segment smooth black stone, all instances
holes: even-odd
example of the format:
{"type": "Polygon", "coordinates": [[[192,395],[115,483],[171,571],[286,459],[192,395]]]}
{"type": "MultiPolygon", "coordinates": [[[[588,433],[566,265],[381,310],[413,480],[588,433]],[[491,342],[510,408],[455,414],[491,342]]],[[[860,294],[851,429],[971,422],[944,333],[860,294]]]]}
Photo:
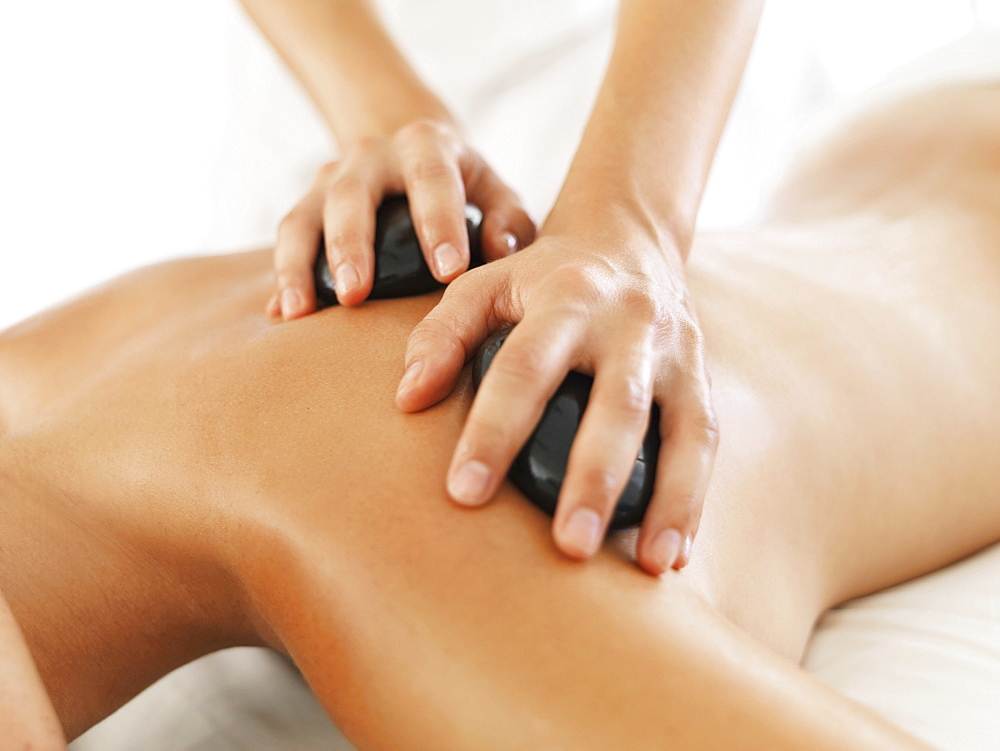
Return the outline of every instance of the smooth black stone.
{"type": "MultiPolygon", "coordinates": [[[[571,371],[548,403],[537,427],[513,462],[508,477],[531,502],[550,516],[554,514],[571,447],[586,407],[593,381],[592,377],[571,371]]],[[[658,407],[654,402],[648,429],[629,480],[617,504],[609,525],[609,531],[640,526],[651,499],[660,444],[658,407]]],[[[486,371],[511,329],[505,329],[494,334],[484,342],[473,364],[473,385],[477,391],[486,371]]]]}
{"type": "MultiPolygon", "coordinates": [[[[374,299],[413,296],[426,293],[444,286],[433,277],[424,259],[410,214],[406,196],[394,196],[384,200],[377,211],[374,247],[374,282],[369,298],[374,299]]],[[[318,307],[323,308],[338,304],[333,280],[322,243],[313,268],[318,307]]],[[[482,265],[481,232],[482,213],[475,206],[466,205],[466,222],[470,246],[470,268],[482,265]]]]}

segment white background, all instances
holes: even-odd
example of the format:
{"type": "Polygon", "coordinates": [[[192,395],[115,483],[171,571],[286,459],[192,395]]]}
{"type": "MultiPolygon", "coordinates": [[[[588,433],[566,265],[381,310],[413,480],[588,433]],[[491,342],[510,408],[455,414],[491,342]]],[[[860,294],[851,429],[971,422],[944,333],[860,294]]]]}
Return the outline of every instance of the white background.
{"type": "MultiPolygon", "coordinates": [[[[315,114],[232,0],[174,0],[170,3],[135,0],[52,0],[40,3],[4,1],[0,13],[0,327],[130,267],[165,257],[265,244],[273,239],[275,225],[332,149],[315,114]]],[[[910,56],[962,34],[972,23],[971,3],[964,0],[841,0],[837,2],[771,0],[740,102],[720,154],[702,216],[706,227],[752,218],[769,162],[791,132],[824,102],[858,89],[910,56]]],[[[438,0],[407,3],[420,8],[418,24],[400,0],[386,0],[402,42],[446,98],[454,102],[464,96],[459,72],[478,71],[469,61],[444,59],[449,48],[432,35],[460,21],[473,46],[493,38],[504,54],[503,24],[474,24],[477,9],[509,8],[513,19],[546,2],[482,3],[438,0]]],[[[541,214],[559,176],[553,174],[535,184],[529,175],[517,186],[541,214]]],[[[559,7],[585,13],[614,3],[564,0],[559,7]]],[[[511,154],[495,154],[502,170],[511,154]]],[[[550,22],[571,26],[572,17],[550,22]]],[[[518,127],[531,128],[530,115],[518,127]]]]}

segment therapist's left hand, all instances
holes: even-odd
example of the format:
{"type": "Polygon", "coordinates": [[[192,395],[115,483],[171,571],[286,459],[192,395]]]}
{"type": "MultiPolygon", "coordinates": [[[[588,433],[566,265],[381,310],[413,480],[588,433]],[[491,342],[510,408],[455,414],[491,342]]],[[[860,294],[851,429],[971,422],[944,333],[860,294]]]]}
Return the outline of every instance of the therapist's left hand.
{"type": "Polygon", "coordinates": [[[419,411],[449,395],[464,365],[493,331],[518,323],[495,358],[476,395],[447,476],[448,492],[456,502],[471,506],[484,504],[495,494],[512,461],[538,423],[546,403],[571,369],[594,375],[589,404],[573,444],[553,523],[554,542],[568,557],[588,559],[599,547],[616,503],[628,479],[648,425],[652,402],[659,404],[661,445],[652,499],[639,536],[638,562],[650,574],[683,567],[689,561],[719,436],[703,354],[703,340],[684,279],[682,260],[675,241],[625,212],[608,211],[550,215],[536,242],[521,252],[463,274],[451,283],[438,304],[411,333],[396,403],[405,411],[419,411]]]}

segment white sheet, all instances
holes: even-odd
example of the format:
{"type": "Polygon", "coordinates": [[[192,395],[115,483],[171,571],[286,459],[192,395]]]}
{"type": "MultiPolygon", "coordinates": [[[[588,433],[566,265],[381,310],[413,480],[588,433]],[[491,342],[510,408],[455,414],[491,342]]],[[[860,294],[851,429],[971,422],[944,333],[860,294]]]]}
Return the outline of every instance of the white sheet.
{"type": "MultiPolygon", "coordinates": [[[[5,106],[0,143],[0,217],[7,242],[0,284],[0,327],[120,270],[169,255],[270,243],[277,223],[333,149],[314,113],[275,59],[233,5],[186,0],[163,4],[100,0],[83,4],[62,0],[46,4],[6,3],[0,8],[0,92],[5,106]]],[[[387,18],[419,67],[467,120],[477,142],[540,216],[552,200],[586,114],[610,41],[610,0],[514,0],[468,3],[443,0],[384,0],[387,18]]],[[[966,562],[834,611],[821,623],[805,665],[820,677],[942,748],[969,750],[1000,748],[1000,545],[966,562]]],[[[904,59],[960,36],[971,24],[970,6],[950,0],[844,0],[830,3],[771,0],[746,79],[719,154],[701,216],[703,228],[750,220],[794,133],[822,109],[865,87],[904,59]]],[[[72,745],[75,751],[234,751],[238,749],[347,749],[285,660],[260,650],[237,650],[212,656],[174,673],[72,745]]]]}
{"type": "MultiPolygon", "coordinates": [[[[865,704],[937,748],[958,751],[995,751],[1000,745],[1000,571],[1000,544],[970,559],[898,587],[852,602],[827,614],[817,630],[804,663],[807,669],[840,691],[865,704]]],[[[277,747],[289,751],[349,751],[353,748],[327,719],[299,677],[285,659],[262,649],[240,649],[214,654],[175,672],[72,744],[72,751],[258,751],[277,747]]]]}
{"type": "Polygon", "coordinates": [[[995,545],[973,557],[935,573],[851,603],[827,613],[813,637],[804,667],[831,685],[938,748],[960,751],[994,751],[1000,747],[1000,545],[995,545]]]}

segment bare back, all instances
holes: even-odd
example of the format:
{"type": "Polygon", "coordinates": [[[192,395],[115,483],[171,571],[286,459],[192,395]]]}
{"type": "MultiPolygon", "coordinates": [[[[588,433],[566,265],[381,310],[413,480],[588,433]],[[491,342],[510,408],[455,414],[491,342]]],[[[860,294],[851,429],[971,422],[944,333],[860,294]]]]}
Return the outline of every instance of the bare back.
{"type": "MultiPolygon", "coordinates": [[[[133,273],[0,335],[0,424],[57,486],[92,496],[87,483],[148,495],[165,535],[177,530],[177,507],[211,525],[232,516],[263,541],[295,539],[297,544],[237,551],[260,591],[290,590],[265,613],[281,647],[295,653],[329,709],[350,727],[354,713],[343,685],[366,685],[366,670],[381,675],[380,649],[449,642],[458,654],[429,656],[429,675],[473,664],[497,682],[520,680],[517,629],[560,632],[552,618],[576,621],[580,640],[654,637],[677,598],[703,600],[769,647],[797,659],[817,615],[836,602],[933,570],[1000,538],[1000,398],[994,385],[1000,382],[1000,133],[985,127],[1000,120],[1000,90],[944,91],[904,102],[849,129],[788,185],[766,227],[699,238],[688,275],[705,336],[723,439],[691,567],[654,580],[621,563],[629,555],[630,535],[618,536],[594,562],[583,567],[561,559],[548,541],[546,521],[509,486],[489,509],[472,512],[455,508],[444,498],[444,471],[472,395],[467,376],[447,401],[419,416],[405,416],[392,405],[406,336],[438,296],[369,303],[356,310],[334,308],[289,324],[272,325],[263,316],[270,258],[266,252],[172,262],[133,273]],[[312,627],[335,636],[335,662],[307,653],[312,627]],[[559,617],[537,606],[558,596],[577,603],[559,617]],[[623,626],[614,615],[626,606],[635,618],[623,626]],[[310,626],[307,613],[324,613],[325,624],[310,626]],[[414,634],[398,623],[423,624],[414,634]],[[913,167],[915,149],[926,169],[913,167]],[[583,611],[592,622],[580,632],[583,611]]],[[[482,688],[482,701],[500,701],[496,687],[482,688]]],[[[524,696],[547,696],[540,678],[524,696]]],[[[120,502],[111,491],[96,506],[120,502]]]]}

